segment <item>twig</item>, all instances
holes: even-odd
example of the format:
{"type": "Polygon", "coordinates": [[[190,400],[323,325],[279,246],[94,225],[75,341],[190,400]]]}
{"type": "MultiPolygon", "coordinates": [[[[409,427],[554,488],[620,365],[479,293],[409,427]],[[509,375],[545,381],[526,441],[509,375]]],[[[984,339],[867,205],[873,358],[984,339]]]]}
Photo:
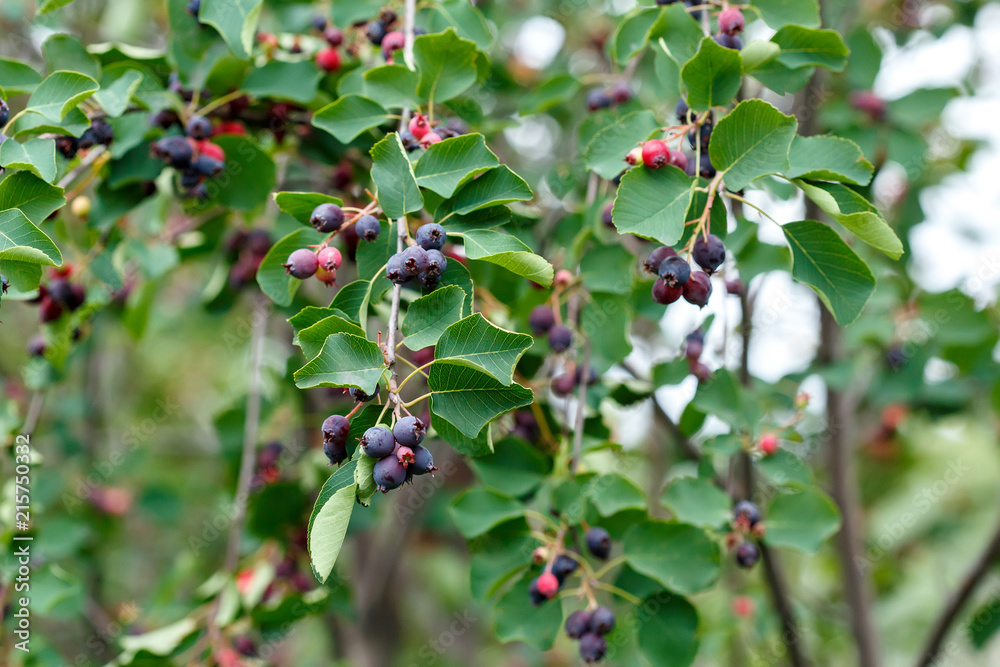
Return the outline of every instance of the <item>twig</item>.
{"type": "Polygon", "coordinates": [[[951,596],[941,614],[934,624],[929,638],[918,659],[917,667],[928,667],[932,665],[950,628],[976,588],[983,580],[993,564],[1000,556],[1000,525],[998,525],[991,539],[972,567],[967,573],[959,586],[951,596]]]}
{"type": "Polygon", "coordinates": [[[86,169],[100,156],[105,152],[106,148],[104,145],[98,145],[90,150],[86,156],[72,169],[64,175],[62,179],[57,183],[57,187],[65,189],[82,171],[86,169]]]}
{"type": "Polygon", "coordinates": [[[32,435],[37,425],[44,402],[44,395],[42,391],[36,390],[33,394],[31,400],[22,430],[22,434],[26,436],[32,435]]]}
{"type": "Polygon", "coordinates": [[[575,475],[582,453],[582,441],[584,426],[584,419],[586,407],[587,388],[589,383],[591,343],[589,337],[584,337],[584,351],[582,368],[580,378],[580,383],[575,420],[572,457],[570,463],[570,472],[575,475]]]}

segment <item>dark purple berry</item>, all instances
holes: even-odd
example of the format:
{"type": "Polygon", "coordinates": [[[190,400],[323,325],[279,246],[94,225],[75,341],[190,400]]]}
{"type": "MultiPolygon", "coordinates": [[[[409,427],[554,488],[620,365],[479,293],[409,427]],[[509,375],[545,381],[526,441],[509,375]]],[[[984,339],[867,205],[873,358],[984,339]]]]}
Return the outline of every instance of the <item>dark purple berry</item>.
{"type": "Polygon", "coordinates": [[[577,570],[579,564],[577,560],[565,554],[560,554],[553,562],[551,569],[552,574],[556,577],[561,585],[567,577],[577,570]]]}
{"type": "Polygon", "coordinates": [[[413,462],[408,466],[408,471],[415,475],[420,475],[430,473],[438,469],[434,464],[431,452],[426,448],[420,445],[416,445],[411,448],[413,452],[413,462]]]}
{"type": "Polygon", "coordinates": [[[436,289],[440,283],[440,274],[429,271],[425,271],[417,277],[424,291],[430,292],[436,289]]]}
{"type": "Polygon", "coordinates": [[[585,539],[587,547],[593,556],[600,559],[607,559],[610,553],[612,545],[611,537],[607,530],[596,526],[590,528],[586,534],[585,539]]]}
{"type": "Polygon", "coordinates": [[[602,210],[602,216],[601,214],[602,223],[609,228],[614,226],[613,218],[613,214],[614,202],[608,202],[602,210]]]}
{"type": "Polygon", "coordinates": [[[615,104],[624,104],[628,102],[632,99],[633,93],[627,82],[618,82],[612,86],[608,92],[610,96],[615,104]]]}
{"type": "Polygon", "coordinates": [[[666,258],[659,266],[658,273],[663,282],[672,287],[682,286],[688,282],[691,274],[690,265],[681,257],[675,255],[666,258]]]}
{"type": "Polygon", "coordinates": [[[760,552],[756,544],[752,542],[744,542],[736,549],[736,559],[737,563],[741,568],[750,569],[757,563],[760,557],[760,552]]]}
{"type": "Polygon", "coordinates": [[[426,250],[439,250],[445,243],[447,238],[447,234],[445,230],[440,224],[434,223],[428,223],[419,227],[416,232],[415,237],[416,243],[426,250]]]}
{"type": "Polygon", "coordinates": [[[373,470],[373,478],[376,484],[376,489],[384,493],[390,490],[397,488],[402,485],[407,476],[406,469],[395,456],[387,456],[376,463],[373,470]]]}
{"type": "Polygon", "coordinates": [[[63,312],[63,307],[59,302],[49,296],[46,296],[41,299],[39,311],[40,321],[44,323],[52,322],[59,319],[63,312]]]}
{"type": "Polygon", "coordinates": [[[653,250],[648,257],[643,263],[643,268],[646,272],[658,275],[660,266],[665,259],[669,257],[676,256],[676,251],[672,248],[668,246],[662,246],[653,250]]]}
{"type": "Polygon", "coordinates": [[[210,120],[204,116],[196,115],[190,118],[186,124],[185,131],[188,136],[196,140],[202,140],[210,138],[212,134],[212,125],[210,120]]]}
{"type": "Polygon", "coordinates": [[[555,324],[555,315],[551,307],[547,305],[540,305],[533,308],[529,316],[529,325],[535,335],[538,336],[548,333],[555,324]]]}
{"type": "Polygon", "coordinates": [[[366,430],[360,441],[360,445],[365,454],[373,458],[381,459],[389,456],[395,448],[396,442],[392,432],[388,428],[383,425],[376,425],[366,430]]]}
{"type": "Polygon", "coordinates": [[[36,334],[28,341],[27,349],[29,354],[34,357],[43,357],[47,348],[44,337],[40,334],[36,334]]]}
{"type": "Polygon", "coordinates": [[[725,247],[721,239],[712,233],[705,236],[699,236],[693,245],[692,256],[695,261],[706,273],[711,274],[715,272],[725,261],[726,253],[725,247]]]}
{"type": "Polygon", "coordinates": [[[678,101],[675,108],[675,113],[678,121],[685,124],[689,122],[688,118],[689,108],[685,98],[681,97],[678,101]]]}
{"type": "Polygon", "coordinates": [[[447,265],[447,259],[440,250],[432,249],[426,251],[428,262],[425,274],[440,276],[446,269],[447,265]]]}
{"type": "Polygon", "coordinates": [[[564,325],[556,325],[551,328],[548,337],[548,341],[551,349],[556,352],[562,352],[568,349],[572,345],[573,337],[572,331],[564,325]]]}
{"type": "Polygon", "coordinates": [[[602,89],[593,89],[587,93],[586,103],[589,111],[595,111],[601,109],[609,108],[613,101],[608,92],[602,89]]]}
{"type": "Polygon", "coordinates": [[[739,51],[742,49],[742,42],[739,36],[722,33],[713,36],[713,40],[722,47],[739,51]]]}
{"type": "Polygon", "coordinates": [[[590,631],[591,613],[585,610],[577,610],[568,616],[565,623],[565,629],[567,636],[573,639],[579,639],[585,634],[590,631]]]}
{"type": "Polygon", "coordinates": [[[591,619],[591,631],[599,635],[604,635],[609,633],[615,626],[615,617],[612,610],[604,606],[600,606],[592,612],[591,619]]]}
{"type": "Polygon", "coordinates": [[[76,156],[79,146],[78,138],[66,135],[56,137],[55,142],[55,148],[63,157],[69,160],[74,158],[76,156]]]}
{"type": "Polygon", "coordinates": [[[596,634],[589,632],[581,636],[579,647],[581,657],[587,663],[591,663],[598,662],[603,659],[607,651],[607,643],[604,638],[596,634]]]}
{"type": "Polygon", "coordinates": [[[330,233],[339,229],[344,221],[344,213],[340,206],[330,203],[323,203],[316,207],[312,212],[310,219],[310,223],[319,233],[330,233]]]}
{"type": "Polygon", "coordinates": [[[741,296],[746,294],[746,284],[742,281],[738,279],[735,279],[730,281],[726,281],[726,285],[727,293],[731,295],[741,296]]]}
{"type": "Polygon", "coordinates": [[[7,124],[9,117],[9,106],[4,100],[0,99],[0,126],[4,126],[7,124]]]}
{"type": "Polygon", "coordinates": [[[381,229],[379,220],[375,216],[369,215],[365,215],[357,220],[355,227],[358,237],[369,242],[376,240],[380,233],[381,229]]]}
{"type": "Polygon", "coordinates": [[[86,149],[98,144],[103,145],[109,145],[112,143],[114,134],[113,130],[109,123],[103,119],[96,119],[91,122],[91,127],[86,130],[82,133],[78,143],[79,148],[86,149]]]}
{"type": "Polygon", "coordinates": [[[191,189],[198,185],[203,177],[200,171],[193,168],[187,168],[180,175],[180,186],[186,189],[191,189]]]}
{"type": "Polygon", "coordinates": [[[361,403],[370,401],[378,395],[378,386],[373,393],[369,395],[359,388],[351,387],[348,391],[349,395],[357,402],[361,403]]]}
{"type": "Polygon", "coordinates": [[[386,267],[386,277],[392,282],[396,284],[404,284],[413,278],[414,274],[410,270],[406,268],[403,258],[402,253],[398,253],[391,256],[388,261],[386,267]]]}
{"type": "Polygon", "coordinates": [[[343,34],[340,29],[331,26],[323,31],[323,36],[324,38],[330,46],[335,47],[340,46],[343,42],[343,34]]]}
{"type": "Polygon", "coordinates": [[[298,279],[306,279],[314,275],[320,266],[316,255],[312,250],[305,248],[301,248],[291,253],[287,261],[283,266],[288,274],[298,279]]]}
{"type": "Polygon", "coordinates": [[[698,129],[693,129],[688,132],[688,140],[690,147],[694,150],[698,148],[698,142],[700,136],[700,141],[702,157],[704,159],[709,147],[713,126],[709,123],[704,123],[698,129]]]}
{"type": "Polygon", "coordinates": [[[199,155],[191,162],[191,170],[195,172],[200,176],[204,176],[213,178],[221,175],[224,169],[224,163],[221,161],[206,155],[199,155]]]}
{"type": "Polygon", "coordinates": [[[163,109],[151,115],[149,119],[149,124],[155,127],[159,127],[164,130],[168,129],[174,125],[180,125],[180,119],[177,113],[172,109],[163,109]]]}
{"type": "Polygon", "coordinates": [[[190,166],[193,155],[193,149],[190,142],[184,137],[177,135],[164,137],[153,144],[151,150],[153,156],[164,161],[168,165],[180,170],[186,169],[190,166]]]}
{"type": "Polygon", "coordinates": [[[761,519],[761,514],[759,509],[753,502],[746,500],[741,500],[735,504],[733,511],[734,521],[743,524],[748,528],[753,528],[761,519]]]}
{"type": "Polygon", "coordinates": [[[348,454],[346,446],[346,442],[338,441],[328,441],[324,443],[323,450],[329,461],[329,465],[340,464],[347,459],[348,454]]]}
{"type": "Polygon", "coordinates": [[[201,4],[201,0],[189,0],[186,6],[186,11],[193,17],[197,19],[199,15],[200,11],[201,4]]]}
{"type": "Polygon", "coordinates": [[[561,397],[565,397],[572,393],[577,385],[577,381],[573,374],[568,373],[564,373],[557,376],[551,381],[551,387],[554,394],[561,397]]]}
{"type": "Polygon", "coordinates": [[[426,271],[428,264],[428,259],[426,251],[421,246],[410,246],[400,253],[401,258],[406,269],[413,275],[417,275],[426,271]]]}
{"type": "Polygon", "coordinates": [[[328,21],[327,17],[321,14],[318,14],[312,17],[312,27],[316,30],[322,33],[326,29],[328,25],[328,21]]]}
{"type": "Polygon", "coordinates": [[[686,338],[686,343],[685,354],[688,359],[695,360],[699,359],[703,352],[704,342],[704,335],[701,330],[695,330],[688,334],[686,338]]]}
{"type": "Polygon", "coordinates": [[[398,443],[404,446],[410,447],[414,447],[418,445],[423,441],[426,431],[426,425],[418,418],[411,416],[406,416],[397,421],[393,428],[392,433],[398,443]]]}
{"type": "Polygon", "coordinates": [[[532,605],[539,606],[548,600],[549,598],[542,593],[539,589],[537,577],[531,581],[529,588],[529,595],[532,605]]]}
{"type": "Polygon", "coordinates": [[[683,295],[686,301],[703,308],[708,302],[712,292],[712,285],[710,277],[705,273],[701,271],[697,271],[692,274],[688,282],[683,285],[683,295]]]}
{"type": "Polygon", "coordinates": [[[341,415],[332,415],[325,419],[322,426],[322,430],[325,442],[336,442],[345,443],[348,436],[350,428],[348,419],[341,415]]]}
{"type": "Polygon", "coordinates": [[[380,46],[386,34],[386,28],[380,21],[369,21],[366,27],[365,34],[369,41],[376,46],[380,46]]]}

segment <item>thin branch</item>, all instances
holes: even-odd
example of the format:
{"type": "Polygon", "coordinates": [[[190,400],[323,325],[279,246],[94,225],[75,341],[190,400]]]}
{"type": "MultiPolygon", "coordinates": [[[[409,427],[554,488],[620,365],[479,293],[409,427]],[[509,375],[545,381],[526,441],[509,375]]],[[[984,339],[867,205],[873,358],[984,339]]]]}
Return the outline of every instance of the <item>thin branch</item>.
{"type": "Polygon", "coordinates": [[[917,667],[928,667],[933,664],[951,627],[976,588],[982,581],[1000,556],[1000,525],[998,525],[991,539],[972,567],[967,573],[959,586],[951,596],[941,614],[934,624],[928,640],[918,659],[917,667]]]}
{"type": "Polygon", "coordinates": [[[72,169],[64,175],[62,179],[57,183],[57,187],[65,189],[80,173],[86,169],[99,157],[105,152],[106,148],[104,145],[98,145],[90,150],[88,154],[72,169]]]}
{"type": "Polygon", "coordinates": [[[42,391],[36,390],[33,394],[31,400],[22,430],[22,434],[26,436],[32,435],[37,425],[44,402],[44,395],[42,391]]]}
{"type": "Polygon", "coordinates": [[[570,466],[571,473],[575,475],[582,453],[582,441],[584,426],[584,419],[586,408],[587,389],[589,384],[591,348],[589,337],[584,337],[584,351],[575,419],[572,456],[570,466]]]}

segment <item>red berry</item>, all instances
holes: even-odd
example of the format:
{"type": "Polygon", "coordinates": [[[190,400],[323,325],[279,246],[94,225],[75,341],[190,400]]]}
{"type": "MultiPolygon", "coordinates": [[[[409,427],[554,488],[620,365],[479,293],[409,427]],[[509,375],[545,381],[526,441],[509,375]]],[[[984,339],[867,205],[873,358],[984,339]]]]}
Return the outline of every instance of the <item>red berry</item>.
{"type": "Polygon", "coordinates": [[[644,143],[642,147],[642,159],[645,166],[652,169],[658,169],[667,165],[670,157],[670,152],[668,146],[663,141],[654,139],[644,143]]]}
{"type": "Polygon", "coordinates": [[[326,269],[324,266],[320,265],[315,273],[315,277],[323,283],[328,286],[336,285],[336,269],[326,269]]]}
{"type": "Polygon", "coordinates": [[[395,51],[403,48],[405,43],[405,36],[403,32],[397,31],[391,31],[385,35],[382,41],[381,48],[383,56],[386,60],[390,59],[395,51]]]}
{"type": "Polygon", "coordinates": [[[688,281],[683,286],[683,297],[689,302],[702,308],[706,305],[712,292],[712,285],[709,275],[701,271],[693,273],[688,281]]]}
{"type": "Polygon", "coordinates": [[[422,137],[419,141],[421,147],[426,148],[433,144],[438,143],[442,140],[441,136],[435,132],[429,132],[422,137]]]}
{"type": "Polygon", "coordinates": [[[718,17],[718,23],[720,32],[730,35],[734,35],[743,31],[745,24],[744,16],[739,9],[730,7],[722,11],[718,17]]]}
{"type": "Polygon", "coordinates": [[[680,285],[672,287],[661,280],[658,280],[653,283],[652,296],[654,302],[664,305],[670,304],[676,301],[682,296],[684,288],[680,285]]]}
{"type": "Polygon", "coordinates": [[[742,618],[747,618],[753,615],[755,608],[754,602],[752,598],[745,596],[739,596],[733,599],[732,608],[734,614],[742,618]]]}
{"type": "Polygon", "coordinates": [[[776,435],[770,433],[762,435],[758,443],[759,450],[766,456],[769,456],[775,453],[779,447],[778,439],[776,435]]]}
{"type": "Polygon", "coordinates": [[[555,595],[559,587],[558,579],[552,574],[549,572],[541,574],[538,578],[538,589],[541,594],[550,599],[555,595]]]}
{"type": "Polygon", "coordinates": [[[218,145],[206,140],[198,141],[197,148],[200,155],[208,157],[221,162],[225,162],[225,151],[218,145]]]}
{"type": "Polygon", "coordinates": [[[676,256],[676,251],[668,246],[661,246],[654,249],[643,263],[643,268],[646,272],[658,275],[660,266],[667,257],[676,256]]]}
{"type": "Polygon", "coordinates": [[[330,47],[317,52],[315,60],[317,65],[326,72],[333,72],[339,69],[341,62],[341,58],[338,51],[334,47],[330,47]]]}
{"type": "Polygon", "coordinates": [[[419,140],[429,133],[431,128],[430,127],[427,117],[422,114],[417,114],[409,121],[409,129],[415,138],[419,140]]]}
{"type": "Polygon", "coordinates": [[[573,283],[574,277],[573,273],[566,269],[561,269],[556,272],[553,281],[553,286],[565,289],[573,283]]]}
{"type": "Polygon", "coordinates": [[[671,151],[668,160],[668,164],[676,167],[683,171],[686,171],[688,164],[688,158],[686,154],[679,150],[671,151]]]}
{"type": "Polygon", "coordinates": [[[321,268],[331,271],[335,270],[341,266],[342,260],[342,256],[340,252],[337,248],[328,246],[317,253],[317,259],[321,268]]]}

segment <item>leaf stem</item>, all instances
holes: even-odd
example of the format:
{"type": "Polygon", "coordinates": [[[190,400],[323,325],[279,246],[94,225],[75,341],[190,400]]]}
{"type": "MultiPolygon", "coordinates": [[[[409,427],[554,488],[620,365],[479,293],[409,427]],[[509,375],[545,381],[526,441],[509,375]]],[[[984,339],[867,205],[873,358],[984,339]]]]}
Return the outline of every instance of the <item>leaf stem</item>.
{"type": "MultiPolygon", "coordinates": [[[[396,390],[398,394],[411,378],[420,373],[426,368],[433,364],[435,360],[433,360],[419,367],[417,367],[406,377],[399,383],[396,390]]],[[[425,378],[427,375],[425,372],[425,378]]]]}
{"type": "Polygon", "coordinates": [[[408,408],[419,402],[432,396],[432,392],[428,392],[416,398],[409,402],[401,404],[404,408],[408,408]]]}
{"type": "Polygon", "coordinates": [[[194,115],[199,115],[204,116],[218,108],[244,95],[243,91],[235,90],[208,103],[200,109],[194,112],[194,115]]]}
{"type": "Polygon", "coordinates": [[[642,600],[622,589],[612,585],[596,580],[592,582],[595,587],[618,596],[637,606],[642,604],[642,600]]]}

